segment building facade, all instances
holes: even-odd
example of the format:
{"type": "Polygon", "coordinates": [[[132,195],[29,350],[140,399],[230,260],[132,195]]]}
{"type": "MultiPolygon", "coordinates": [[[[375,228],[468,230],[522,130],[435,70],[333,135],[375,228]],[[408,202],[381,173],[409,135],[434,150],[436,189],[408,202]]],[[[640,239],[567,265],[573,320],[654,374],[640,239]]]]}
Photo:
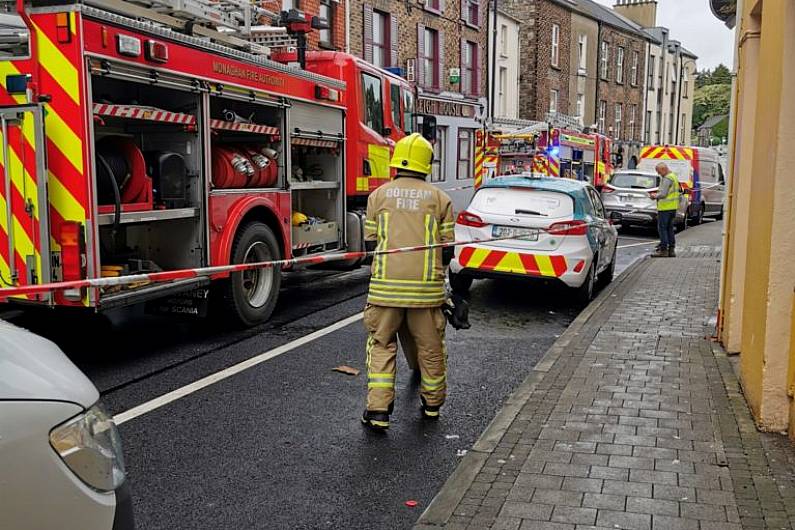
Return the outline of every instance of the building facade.
{"type": "Polygon", "coordinates": [[[740,354],[740,379],[743,391],[759,428],[775,432],[788,431],[790,437],[795,440],[795,260],[795,218],[792,214],[795,198],[791,174],[795,161],[792,139],[795,135],[795,101],[791,96],[791,88],[795,82],[795,64],[791,59],[795,51],[795,4],[787,0],[740,0],[735,3],[712,0],[714,12],[733,25],[736,17],[735,84],[729,130],[731,135],[728,204],[728,214],[724,231],[724,249],[720,304],[719,337],[727,351],[740,354]]]}
{"type": "Polygon", "coordinates": [[[520,21],[502,11],[497,12],[496,24],[494,19],[495,13],[490,8],[488,27],[488,50],[496,49],[496,53],[488,53],[488,71],[486,76],[488,80],[489,115],[493,122],[519,119],[519,72],[520,58],[519,35],[520,21]]]}
{"type": "Polygon", "coordinates": [[[570,57],[571,71],[569,91],[572,97],[570,113],[581,120],[582,125],[593,128],[595,121],[596,111],[597,83],[596,74],[598,59],[599,25],[597,21],[580,13],[572,12],[572,18],[570,39],[572,43],[570,57]]]}
{"type": "MultiPolygon", "coordinates": [[[[417,112],[436,116],[438,132],[432,178],[442,189],[456,189],[474,183],[474,169],[475,131],[482,126],[486,114],[487,0],[426,0],[420,3],[397,0],[350,0],[348,4],[350,11],[348,47],[351,53],[378,66],[398,71],[418,88],[417,112]]],[[[458,200],[457,194],[452,194],[457,206],[465,199],[458,200]]]]}
{"type": "Polygon", "coordinates": [[[634,23],[652,37],[646,49],[646,64],[643,71],[645,92],[643,96],[644,106],[642,121],[642,143],[648,144],[692,145],[692,129],[693,102],[695,87],[695,75],[697,71],[697,57],[682,46],[680,42],[670,38],[670,31],[666,28],[657,26],[657,0],[619,0],[613,8],[617,13],[634,23]]]}

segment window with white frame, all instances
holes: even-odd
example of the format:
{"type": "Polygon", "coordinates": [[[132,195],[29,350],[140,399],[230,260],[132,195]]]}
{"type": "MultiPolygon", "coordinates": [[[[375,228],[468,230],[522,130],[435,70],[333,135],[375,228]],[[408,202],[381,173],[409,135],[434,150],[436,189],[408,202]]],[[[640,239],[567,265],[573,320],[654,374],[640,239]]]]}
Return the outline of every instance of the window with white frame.
{"type": "Polygon", "coordinates": [[[507,67],[500,67],[499,73],[498,96],[500,116],[507,117],[507,67]]]}
{"type": "Polygon", "coordinates": [[[608,42],[604,41],[601,44],[601,78],[605,80],[609,78],[609,46],[608,42]]]}
{"type": "Polygon", "coordinates": [[[651,141],[651,127],[653,116],[653,111],[650,110],[646,112],[646,119],[644,137],[644,142],[650,145],[651,141]]]}
{"type": "Polygon", "coordinates": [[[578,92],[576,99],[576,117],[582,118],[584,115],[584,105],[585,103],[584,94],[578,92]]]}
{"type": "Polygon", "coordinates": [[[466,8],[465,19],[468,25],[475,27],[479,27],[480,23],[480,0],[461,0],[465,8],[466,8]]]}
{"type": "Polygon", "coordinates": [[[553,88],[550,92],[549,112],[553,114],[557,113],[558,109],[559,91],[553,88]]]}
{"type": "Polygon", "coordinates": [[[318,16],[326,20],[328,28],[319,30],[318,35],[320,44],[326,47],[333,47],[332,29],[334,25],[335,11],[336,3],[332,3],[332,0],[320,0],[318,16]]]}
{"type": "Polygon", "coordinates": [[[508,56],[508,25],[502,24],[500,31],[500,50],[501,56],[506,57],[508,56]]]}
{"type": "Polygon", "coordinates": [[[638,73],[640,61],[640,55],[638,51],[633,51],[631,71],[631,82],[632,86],[638,86],[638,73]]]}
{"type": "Polygon", "coordinates": [[[473,168],[472,163],[474,151],[474,129],[467,129],[461,128],[458,132],[458,155],[457,178],[462,180],[472,178],[472,174],[473,168]]]}
{"type": "Polygon", "coordinates": [[[372,12],[372,40],[373,58],[372,63],[377,66],[382,67],[390,66],[391,59],[390,40],[390,14],[374,10],[372,12]]]}
{"type": "Polygon", "coordinates": [[[578,40],[578,72],[583,75],[587,74],[587,57],[588,39],[586,34],[580,34],[578,40]]]}
{"type": "Polygon", "coordinates": [[[616,82],[623,85],[624,79],[624,61],[625,49],[622,47],[618,47],[617,51],[616,64],[616,82]]]}
{"type": "Polygon", "coordinates": [[[628,121],[628,131],[627,138],[631,140],[635,139],[637,112],[637,105],[635,104],[630,105],[628,121]]]}
{"type": "Polygon", "coordinates": [[[623,107],[621,103],[615,104],[614,117],[614,137],[618,139],[622,139],[622,119],[623,107]]]}
{"type": "Polygon", "coordinates": [[[557,24],[553,24],[552,27],[551,55],[551,62],[552,66],[557,67],[559,66],[560,52],[560,26],[557,24]]]}
{"type": "Polygon", "coordinates": [[[423,70],[424,87],[428,88],[439,88],[439,68],[441,67],[439,63],[439,34],[437,30],[425,27],[424,32],[422,58],[422,63],[420,66],[423,70]]]}
{"type": "Polygon", "coordinates": [[[604,135],[606,131],[606,112],[607,102],[603,100],[599,102],[598,124],[599,132],[604,135]]]}
{"type": "Polygon", "coordinates": [[[682,76],[683,90],[682,92],[685,99],[689,97],[689,74],[687,69],[686,68],[683,72],[682,76]]]}
{"type": "Polygon", "coordinates": [[[437,126],[436,140],[433,146],[433,150],[434,154],[432,163],[431,182],[444,182],[446,179],[446,157],[444,156],[447,140],[447,127],[441,126],[437,126]]]}
{"type": "Polygon", "coordinates": [[[649,56],[648,75],[648,81],[647,79],[648,86],[648,90],[655,90],[655,66],[656,56],[649,56]]]}

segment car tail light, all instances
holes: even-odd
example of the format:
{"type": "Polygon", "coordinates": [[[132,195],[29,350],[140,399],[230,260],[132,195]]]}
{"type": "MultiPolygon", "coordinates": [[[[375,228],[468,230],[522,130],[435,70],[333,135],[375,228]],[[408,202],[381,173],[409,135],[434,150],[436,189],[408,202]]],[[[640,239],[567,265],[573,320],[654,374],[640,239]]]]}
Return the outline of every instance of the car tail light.
{"type": "Polygon", "coordinates": [[[563,222],[555,223],[549,226],[547,232],[553,235],[564,236],[577,236],[586,235],[588,225],[585,221],[579,220],[572,220],[563,222]]]}
{"type": "Polygon", "coordinates": [[[579,260],[575,266],[573,270],[575,273],[579,273],[580,272],[584,269],[585,261],[583,260],[579,260]]]}
{"type": "Polygon", "coordinates": [[[462,225],[472,227],[481,228],[487,225],[480,217],[474,214],[467,211],[461,211],[458,216],[456,223],[462,225]]]}

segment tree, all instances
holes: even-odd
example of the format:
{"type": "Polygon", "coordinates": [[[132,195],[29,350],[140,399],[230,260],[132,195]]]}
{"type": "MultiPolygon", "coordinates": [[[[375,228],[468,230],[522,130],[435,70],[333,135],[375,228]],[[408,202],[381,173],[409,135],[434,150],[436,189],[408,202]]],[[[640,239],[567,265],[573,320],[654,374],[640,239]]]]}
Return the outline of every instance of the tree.
{"type": "Polygon", "coordinates": [[[704,69],[704,70],[697,72],[696,76],[695,85],[697,89],[712,84],[712,72],[708,69],[704,69]]]}
{"type": "Polygon", "coordinates": [[[717,124],[713,127],[712,132],[712,137],[716,139],[716,141],[723,141],[724,138],[728,138],[728,126],[729,120],[727,116],[726,118],[717,124]]]}
{"type": "Polygon", "coordinates": [[[732,81],[731,71],[724,65],[720,63],[711,74],[710,84],[715,85],[731,85],[732,81]]]}
{"type": "Polygon", "coordinates": [[[693,126],[696,128],[703,124],[709,117],[729,113],[731,100],[731,85],[723,84],[712,84],[703,87],[696,90],[694,97],[693,126]]]}

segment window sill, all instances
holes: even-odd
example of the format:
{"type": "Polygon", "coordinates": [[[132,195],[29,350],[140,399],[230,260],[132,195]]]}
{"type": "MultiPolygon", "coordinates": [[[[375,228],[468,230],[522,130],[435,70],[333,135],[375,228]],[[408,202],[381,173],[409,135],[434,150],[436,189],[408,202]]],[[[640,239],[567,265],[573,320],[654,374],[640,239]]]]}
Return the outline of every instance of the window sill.
{"type": "Polygon", "coordinates": [[[560,71],[562,70],[560,64],[551,64],[550,67],[555,70],[560,71]]]}
{"type": "Polygon", "coordinates": [[[333,44],[329,42],[318,42],[318,47],[325,50],[338,51],[338,48],[333,44]]]}
{"type": "Polygon", "coordinates": [[[433,14],[437,16],[441,16],[442,14],[440,10],[432,7],[428,7],[427,5],[422,9],[425,11],[429,13],[433,14]]]}
{"type": "Polygon", "coordinates": [[[585,69],[578,69],[577,74],[579,76],[583,77],[587,77],[587,70],[585,69]]]}
{"type": "Polygon", "coordinates": [[[465,26],[469,28],[478,31],[476,30],[480,30],[480,24],[474,24],[467,20],[463,20],[462,18],[462,22],[464,22],[465,26]]]}

